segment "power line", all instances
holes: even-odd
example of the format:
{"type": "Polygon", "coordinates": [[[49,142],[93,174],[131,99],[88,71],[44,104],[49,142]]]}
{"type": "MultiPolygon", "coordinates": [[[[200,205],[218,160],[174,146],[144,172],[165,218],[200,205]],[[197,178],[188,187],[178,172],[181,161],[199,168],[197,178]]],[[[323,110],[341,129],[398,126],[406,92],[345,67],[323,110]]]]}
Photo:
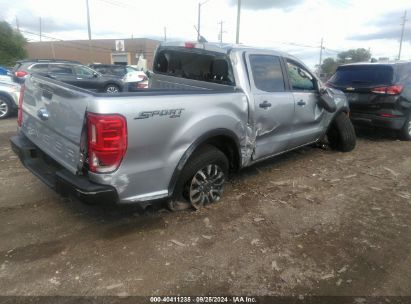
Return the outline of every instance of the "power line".
{"type": "MultiPolygon", "coordinates": [[[[81,50],[88,50],[86,45],[79,43],[78,43],[71,41],[67,41],[53,37],[46,35],[43,34],[42,36],[46,38],[51,39],[55,41],[57,41],[62,45],[73,48],[81,50]],[[79,47],[74,46],[72,45],[76,45],[79,47]]],[[[20,29],[20,32],[38,37],[39,35],[40,34],[36,33],[25,30],[20,29]]],[[[103,51],[110,52],[114,51],[112,49],[108,49],[101,47],[94,47],[103,51]]]]}
{"type": "Polygon", "coordinates": [[[97,1],[103,2],[110,5],[125,9],[129,9],[132,8],[137,9],[137,7],[133,5],[116,0],[99,0],[97,1]]]}

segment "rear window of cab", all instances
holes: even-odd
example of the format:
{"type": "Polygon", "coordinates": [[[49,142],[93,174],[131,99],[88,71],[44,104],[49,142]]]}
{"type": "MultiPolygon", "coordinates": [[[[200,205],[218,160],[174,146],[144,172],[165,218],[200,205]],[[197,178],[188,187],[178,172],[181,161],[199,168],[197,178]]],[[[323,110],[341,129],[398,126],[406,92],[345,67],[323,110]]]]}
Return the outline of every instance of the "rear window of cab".
{"type": "Polygon", "coordinates": [[[208,52],[206,53],[171,50],[158,50],[154,64],[154,72],[160,74],[189,79],[209,82],[226,85],[234,86],[235,82],[230,61],[226,55],[217,53],[208,52]]]}

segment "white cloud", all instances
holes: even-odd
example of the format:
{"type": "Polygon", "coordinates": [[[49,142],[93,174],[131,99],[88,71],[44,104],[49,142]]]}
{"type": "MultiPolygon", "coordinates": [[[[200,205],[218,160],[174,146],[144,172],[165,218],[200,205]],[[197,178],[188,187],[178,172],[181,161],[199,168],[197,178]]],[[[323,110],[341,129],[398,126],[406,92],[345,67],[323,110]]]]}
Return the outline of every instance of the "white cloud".
{"type": "MultiPolygon", "coordinates": [[[[409,6],[409,0],[393,0],[379,3],[369,0],[356,1],[352,0],[294,0],[290,8],[284,0],[270,6],[270,1],[250,0],[243,0],[244,6],[241,16],[241,24],[240,39],[242,43],[250,45],[273,47],[292,53],[302,58],[311,66],[318,64],[320,40],[324,38],[325,51],[324,58],[333,54],[337,51],[361,47],[370,48],[374,56],[395,58],[398,52],[398,39],[368,39],[352,40],[353,36],[373,34],[389,26],[394,36],[396,27],[400,36],[400,19],[402,11],[409,6]],[[383,17],[389,13],[392,13],[383,25],[372,21],[383,17]],[[394,18],[398,11],[398,19],[394,18]]],[[[163,37],[164,27],[167,27],[167,37],[186,40],[194,40],[197,36],[193,25],[197,25],[198,0],[158,0],[144,1],[122,0],[90,0],[92,37],[100,38],[154,37],[163,37]]],[[[20,0],[12,1],[0,0],[0,16],[15,25],[15,16],[19,17],[21,25],[27,24],[30,31],[36,31],[36,23],[40,15],[45,21],[42,31],[47,35],[63,39],[87,39],[86,11],[85,0],[20,0]]],[[[223,37],[225,42],[234,42],[236,27],[236,6],[231,4],[236,0],[210,0],[202,6],[201,33],[210,41],[217,41],[219,29],[218,21],[224,20],[224,30],[223,37]]],[[[407,42],[403,45],[403,58],[411,59],[411,44],[407,42]]],[[[38,38],[34,35],[29,36],[34,40],[38,38]]]]}

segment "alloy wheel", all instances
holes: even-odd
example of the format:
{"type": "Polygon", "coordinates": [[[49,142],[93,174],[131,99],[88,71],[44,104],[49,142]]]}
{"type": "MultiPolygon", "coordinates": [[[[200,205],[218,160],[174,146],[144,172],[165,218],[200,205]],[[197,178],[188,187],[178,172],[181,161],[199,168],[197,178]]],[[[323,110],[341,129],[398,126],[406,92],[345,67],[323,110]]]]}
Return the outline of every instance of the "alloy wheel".
{"type": "Polygon", "coordinates": [[[209,203],[219,200],[223,192],[225,177],[224,171],[221,168],[221,167],[215,164],[210,164],[205,167],[201,169],[196,173],[191,181],[189,192],[189,199],[193,207],[197,209],[203,205],[209,203]]]}
{"type": "Polygon", "coordinates": [[[5,117],[8,113],[9,109],[8,105],[4,100],[0,99],[0,118],[1,118],[5,117]]]}
{"type": "Polygon", "coordinates": [[[119,89],[115,86],[110,86],[106,88],[106,92],[109,93],[118,93],[119,91],[119,89]]]}

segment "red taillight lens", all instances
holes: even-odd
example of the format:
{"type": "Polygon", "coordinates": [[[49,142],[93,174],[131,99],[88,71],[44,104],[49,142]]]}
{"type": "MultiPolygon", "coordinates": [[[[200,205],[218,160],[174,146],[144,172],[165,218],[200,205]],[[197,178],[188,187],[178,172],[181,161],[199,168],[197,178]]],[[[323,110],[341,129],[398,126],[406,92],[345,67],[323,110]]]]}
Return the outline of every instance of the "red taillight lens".
{"type": "Polygon", "coordinates": [[[15,76],[20,78],[25,77],[28,73],[24,71],[16,71],[15,74],[15,76]]]}
{"type": "Polygon", "coordinates": [[[126,120],[123,116],[114,114],[110,115],[103,115],[91,113],[87,113],[88,145],[89,171],[98,173],[109,172],[116,170],[120,164],[127,149],[127,127],[126,120]]]}
{"type": "Polygon", "coordinates": [[[185,48],[195,48],[195,43],[193,42],[185,42],[185,48]]]}
{"type": "Polygon", "coordinates": [[[19,98],[18,105],[18,113],[17,122],[19,127],[23,126],[22,125],[23,115],[23,108],[22,110],[23,105],[23,101],[25,89],[25,84],[21,85],[19,98]]]}
{"type": "Polygon", "coordinates": [[[146,83],[137,83],[137,88],[148,88],[148,84],[146,83]]]}
{"type": "Polygon", "coordinates": [[[394,85],[396,86],[379,87],[372,89],[372,92],[378,94],[396,95],[400,94],[402,92],[403,88],[403,86],[401,85],[394,85]]]}

